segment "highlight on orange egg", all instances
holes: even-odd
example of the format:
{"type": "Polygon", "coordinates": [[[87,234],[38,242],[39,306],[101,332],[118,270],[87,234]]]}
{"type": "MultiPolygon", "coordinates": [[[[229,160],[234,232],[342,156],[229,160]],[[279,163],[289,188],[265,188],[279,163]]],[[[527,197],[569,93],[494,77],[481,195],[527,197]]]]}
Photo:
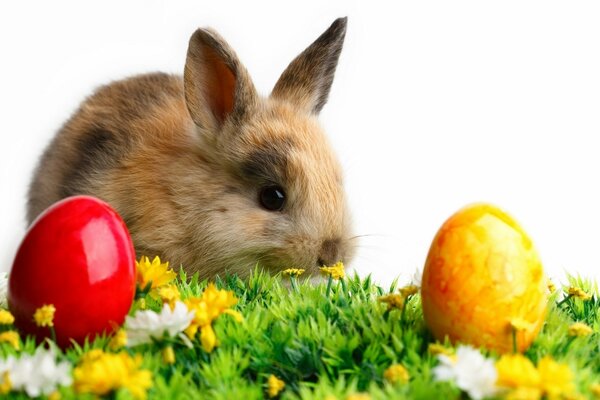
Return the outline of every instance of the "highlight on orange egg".
{"type": "Polygon", "coordinates": [[[516,349],[521,352],[527,349],[540,331],[546,316],[548,298],[547,281],[539,256],[529,236],[513,218],[496,206],[481,203],[467,206],[452,215],[441,227],[432,242],[424,268],[422,282],[422,298],[425,321],[433,334],[440,341],[447,337],[453,342],[466,343],[504,353],[516,349]]]}

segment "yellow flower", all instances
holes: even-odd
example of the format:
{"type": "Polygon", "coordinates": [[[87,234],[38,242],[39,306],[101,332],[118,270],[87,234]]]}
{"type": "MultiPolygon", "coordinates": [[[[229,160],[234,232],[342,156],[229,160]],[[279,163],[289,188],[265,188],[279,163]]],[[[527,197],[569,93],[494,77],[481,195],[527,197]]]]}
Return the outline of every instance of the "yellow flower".
{"type": "Polygon", "coordinates": [[[180,299],[180,293],[176,285],[169,284],[165,286],[158,288],[158,295],[163,302],[164,303],[168,303],[173,310],[176,302],[180,299]]]}
{"type": "Polygon", "coordinates": [[[5,331],[0,333],[0,343],[9,343],[16,351],[20,350],[20,343],[19,336],[18,332],[14,331],[5,331]]]}
{"type": "Polygon", "coordinates": [[[171,365],[175,363],[175,354],[173,348],[170,346],[163,348],[162,355],[163,361],[166,365],[167,364],[171,365]]]}
{"type": "Polygon", "coordinates": [[[9,372],[10,371],[4,371],[0,377],[0,394],[7,394],[11,391],[12,387],[12,383],[10,379],[9,372]]]}
{"type": "Polygon", "coordinates": [[[538,364],[538,368],[541,379],[541,388],[549,398],[557,398],[564,395],[570,394],[575,391],[575,386],[573,382],[574,376],[568,365],[558,363],[549,357],[542,358],[538,364]]]}
{"type": "Polygon", "coordinates": [[[567,293],[570,296],[575,297],[584,301],[590,300],[592,296],[581,289],[582,288],[572,286],[568,288],[567,293]]]}
{"type": "Polygon", "coordinates": [[[8,310],[0,309],[0,325],[9,325],[14,323],[14,317],[8,310]]]}
{"type": "Polygon", "coordinates": [[[216,335],[211,324],[201,327],[200,340],[203,348],[206,352],[211,353],[214,348],[217,344],[217,340],[216,335]]]}
{"type": "Polygon", "coordinates": [[[120,349],[126,346],[127,344],[127,334],[125,330],[123,329],[119,329],[113,336],[110,341],[108,346],[111,350],[115,351],[120,349]]]}
{"type": "Polygon", "coordinates": [[[399,290],[401,295],[406,298],[408,298],[410,296],[417,294],[419,291],[419,287],[415,285],[407,285],[399,290]]]}
{"type": "Polygon", "coordinates": [[[236,304],[237,300],[232,291],[217,289],[213,283],[210,283],[204,291],[201,297],[188,298],[184,302],[190,311],[195,311],[194,318],[191,323],[184,331],[189,338],[193,339],[200,328],[201,336],[200,338],[203,348],[208,352],[212,351],[217,344],[217,339],[212,326],[213,321],[222,314],[228,314],[234,317],[238,322],[243,319],[240,313],[229,308],[236,304]]]}
{"type": "Polygon", "coordinates": [[[400,364],[393,364],[385,370],[383,375],[386,380],[393,384],[398,383],[407,383],[410,377],[408,372],[404,366],[400,364]]]}
{"type": "Polygon", "coordinates": [[[593,333],[593,332],[592,328],[585,324],[580,322],[577,322],[568,327],[568,334],[571,336],[575,336],[580,337],[587,336],[593,333]]]}
{"type": "Polygon", "coordinates": [[[47,400],[60,400],[62,397],[59,391],[54,391],[48,396],[47,400]]]}
{"type": "Polygon", "coordinates": [[[512,390],[505,395],[504,400],[539,400],[542,396],[542,392],[540,388],[534,387],[519,387],[519,388],[512,390]]]}
{"type": "Polygon", "coordinates": [[[100,350],[96,350],[84,355],[79,365],[73,370],[74,388],[77,393],[89,393],[102,396],[123,388],[127,389],[135,399],[146,399],[147,391],[152,385],[152,375],[150,371],[139,369],[142,361],[141,356],[137,355],[133,358],[124,352],[116,354],[110,353],[105,353],[100,350]]]}
{"type": "Polygon", "coordinates": [[[346,397],[346,400],[371,400],[371,398],[369,394],[365,393],[353,393],[355,394],[351,394],[346,397]]]}
{"type": "Polygon", "coordinates": [[[529,331],[533,329],[534,328],[534,324],[530,323],[527,321],[521,318],[515,318],[510,321],[510,323],[511,327],[516,331],[529,331]]]}
{"type": "MultiPolygon", "coordinates": [[[[147,287],[151,282],[151,287],[153,290],[166,285],[173,281],[176,277],[176,273],[171,269],[169,269],[169,262],[161,263],[160,257],[156,256],[151,263],[148,257],[142,256],[139,262],[136,261],[137,273],[137,281],[140,288],[143,289],[147,287]]],[[[156,291],[153,291],[153,297],[156,297],[156,291]]]]}
{"type": "Polygon", "coordinates": [[[540,374],[530,360],[518,352],[517,354],[505,354],[496,362],[497,378],[497,385],[508,388],[520,388],[522,387],[535,388],[539,386],[541,379],[540,374]]]}
{"type": "Polygon", "coordinates": [[[56,309],[53,305],[44,305],[37,309],[34,314],[33,318],[36,324],[40,327],[52,327],[54,326],[53,322],[56,309]]]}
{"type": "Polygon", "coordinates": [[[305,271],[305,269],[290,268],[290,269],[283,270],[282,273],[284,275],[294,276],[298,276],[304,273],[305,271]]]}
{"type": "Polygon", "coordinates": [[[320,269],[321,273],[327,276],[331,276],[334,279],[339,280],[345,277],[345,273],[344,266],[342,262],[338,262],[332,266],[322,266],[320,269]]]}
{"type": "Polygon", "coordinates": [[[550,293],[554,293],[556,291],[556,287],[554,283],[549,279],[547,281],[547,287],[550,293]]]}
{"type": "Polygon", "coordinates": [[[388,306],[388,310],[390,310],[394,308],[402,309],[404,305],[405,299],[402,295],[398,294],[387,294],[389,295],[380,296],[378,299],[379,302],[386,303],[388,306]]]}
{"type": "Polygon", "coordinates": [[[600,398],[600,383],[595,383],[590,386],[590,390],[593,395],[597,398],[600,398]]]}
{"type": "Polygon", "coordinates": [[[428,352],[435,356],[440,354],[444,355],[449,356],[449,357],[453,355],[453,350],[446,347],[440,344],[436,343],[430,343],[428,346],[428,352]]]}
{"type": "Polygon", "coordinates": [[[271,374],[268,379],[268,394],[270,398],[273,398],[277,396],[285,387],[285,382],[282,380],[278,379],[275,375],[271,374]]]}

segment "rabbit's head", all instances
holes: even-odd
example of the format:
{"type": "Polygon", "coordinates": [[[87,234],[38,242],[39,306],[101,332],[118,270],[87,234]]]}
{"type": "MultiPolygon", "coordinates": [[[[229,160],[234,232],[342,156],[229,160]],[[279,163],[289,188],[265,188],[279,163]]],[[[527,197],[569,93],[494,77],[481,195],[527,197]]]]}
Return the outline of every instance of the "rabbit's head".
{"type": "Polygon", "coordinates": [[[351,232],[351,222],[344,191],[342,170],[317,120],[317,116],[327,100],[346,31],[346,18],[340,18],[292,62],[283,73],[268,98],[258,95],[249,75],[227,43],[214,31],[203,29],[196,30],[190,41],[184,77],[185,100],[198,138],[199,157],[219,177],[201,189],[210,194],[209,210],[200,207],[191,219],[206,221],[197,225],[194,237],[204,246],[211,249],[204,252],[208,264],[219,263],[237,271],[257,263],[274,271],[294,267],[315,271],[317,267],[351,259],[355,248],[351,232]]]}

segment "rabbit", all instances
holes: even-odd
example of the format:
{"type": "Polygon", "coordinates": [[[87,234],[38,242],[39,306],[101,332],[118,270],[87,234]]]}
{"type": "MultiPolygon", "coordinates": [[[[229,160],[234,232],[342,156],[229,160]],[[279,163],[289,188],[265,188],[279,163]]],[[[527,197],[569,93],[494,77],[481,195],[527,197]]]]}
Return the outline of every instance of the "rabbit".
{"type": "Polygon", "coordinates": [[[294,267],[317,273],[319,267],[341,261],[347,265],[355,253],[351,219],[343,184],[342,170],[317,119],[328,98],[346,32],[347,18],[339,18],[315,41],[292,61],[282,74],[268,97],[259,96],[247,71],[226,41],[212,29],[199,29],[191,36],[183,76],[157,73],[136,76],[102,86],[86,99],[48,145],[37,166],[28,192],[27,219],[30,225],[44,209],[62,198],[82,194],[94,196],[107,202],[120,214],[129,230],[138,256],[157,256],[205,279],[226,272],[246,276],[258,265],[271,273],[294,267]]]}

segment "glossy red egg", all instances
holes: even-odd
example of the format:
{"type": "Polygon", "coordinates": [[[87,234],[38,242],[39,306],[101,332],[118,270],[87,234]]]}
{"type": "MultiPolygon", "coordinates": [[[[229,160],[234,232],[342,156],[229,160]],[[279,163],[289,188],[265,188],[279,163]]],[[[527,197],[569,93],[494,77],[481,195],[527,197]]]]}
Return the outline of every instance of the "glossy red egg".
{"type": "Polygon", "coordinates": [[[8,300],[10,310],[15,317],[15,323],[20,332],[34,335],[40,340],[51,335],[48,327],[40,328],[33,322],[33,315],[36,309],[47,304],[55,305],[54,327],[58,344],[63,348],[69,346],[73,340],[81,344],[87,337],[91,340],[98,334],[111,332],[115,326],[121,325],[131,307],[135,292],[135,253],[129,233],[121,217],[106,203],[90,196],[75,196],[57,202],[42,213],[29,229],[18,250],[9,277],[8,300]]]}

